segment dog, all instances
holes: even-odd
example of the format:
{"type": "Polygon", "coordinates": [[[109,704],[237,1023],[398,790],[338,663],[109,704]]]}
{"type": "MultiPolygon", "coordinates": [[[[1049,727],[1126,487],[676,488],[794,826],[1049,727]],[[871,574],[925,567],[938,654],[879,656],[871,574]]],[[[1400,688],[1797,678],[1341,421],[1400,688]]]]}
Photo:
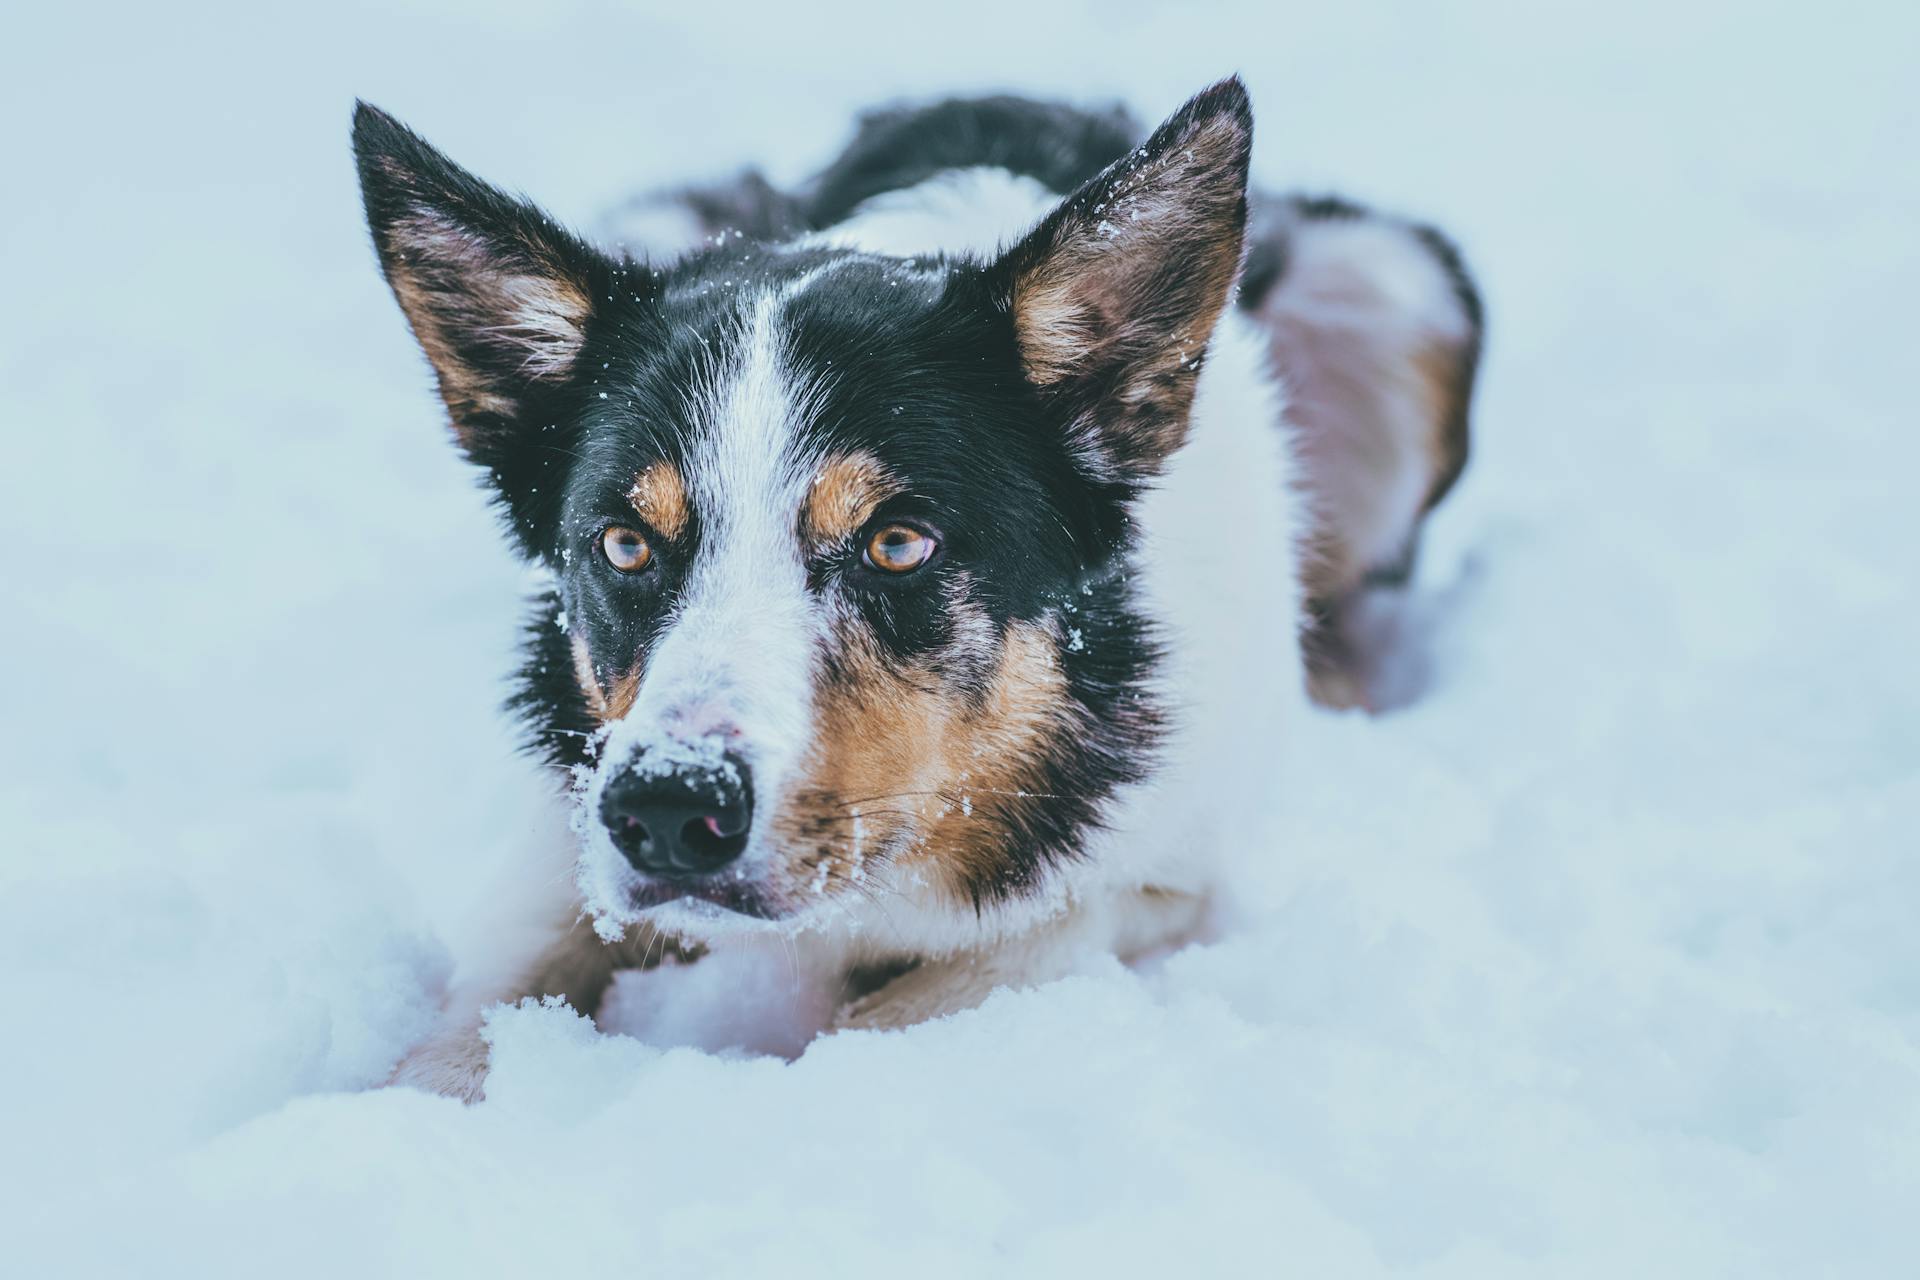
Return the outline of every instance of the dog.
{"type": "Polygon", "coordinates": [[[1311,708],[1367,700],[1346,619],[1363,592],[1406,576],[1423,521],[1464,467],[1483,313],[1460,254],[1434,229],[1339,200],[1249,191],[1253,112],[1236,77],[1205,89],[1144,138],[1129,116],[1000,96],[867,114],[845,152],[803,190],[783,192],[757,174],[640,201],[621,213],[641,253],[602,250],[466,172],[379,109],[359,104],[352,133],[368,223],[381,268],[434,372],[459,447],[483,473],[516,549],[544,573],[513,705],[567,794],[571,872],[514,901],[522,927],[497,932],[491,967],[454,992],[440,1027],[398,1065],[393,1080],[470,1100],[485,1092],[485,1010],[524,997],[563,997],[591,1017],[616,971],[778,934],[828,996],[830,1028],[894,1028],[973,1007],[999,987],[1044,983],[1099,955],[1129,959],[1203,935],[1240,833],[1282,777],[1279,754],[1311,708]]]}

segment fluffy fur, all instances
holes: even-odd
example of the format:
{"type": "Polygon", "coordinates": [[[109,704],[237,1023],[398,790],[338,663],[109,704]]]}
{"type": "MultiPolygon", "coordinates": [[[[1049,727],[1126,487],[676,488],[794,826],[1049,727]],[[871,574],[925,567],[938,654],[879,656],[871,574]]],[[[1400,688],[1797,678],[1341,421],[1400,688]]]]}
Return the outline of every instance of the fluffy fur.
{"type": "MultiPolygon", "coordinates": [[[[1248,198],[1252,112],[1238,80],[1201,93],[1142,141],[1127,117],[998,98],[876,113],[809,190],[784,194],[756,175],[629,208],[625,228],[657,237],[640,256],[608,256],[481,183],[373,107],[359,108],[354,135],[369,221],[382,266],[437,376],[460,445],[487,473],[517,543],[554,584],[536,603],[516,707],[571,796],[571,891],[516,894],[523,918],[395,1078],[471,1099],[484,1088],[483,1008],[498,1000],[562,994],[590,1013],[615,968],[779,934],[838,995],[837,1026],[893,1027],[977,1003],[996,986],[1044,981],[1097,954],[1131,955],[1194,935],[1242,818],[1234,802],[1285,784],[1279,754],[1245,751],[1249,738],[1282,743],[1304,706],[1303,617],[1316,640],[1310,678],[1326,701],[1352,701],[1329,621],[1383,564],[1403,554],[1461,464],[1480,312],[1457,255],[1430,231],[1356,210],[1248,198]],[[663,869],[657,814],[670,812],[700,867],[663,869]],[[871,556],[889,530],[925,556],[898,573],[871,556]],[[648,549],[625,570],[604,549],[609,536],[648,549]],[[1283,381],[1303,393],[1298,421],[1283,412],[1283,381]]],[[[554,866],[529,858],[529,880],[552,886],[554,866]]]]}

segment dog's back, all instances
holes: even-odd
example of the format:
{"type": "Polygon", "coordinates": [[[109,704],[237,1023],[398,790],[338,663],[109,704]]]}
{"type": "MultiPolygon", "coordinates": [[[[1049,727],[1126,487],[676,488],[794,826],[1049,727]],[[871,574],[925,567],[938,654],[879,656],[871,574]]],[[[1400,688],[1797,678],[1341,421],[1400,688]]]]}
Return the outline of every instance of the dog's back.
{"type": "Polygon", "coordinates": [[[1131,150],[1143,136],[1137,122],[1120,106],[1094,111],[1011,96],[957,98],[922,106],[892,105],[863,114],[848,145],[820,174],[798,191],[781,191],[751,168],[723,182],[640,196],[612,212],[603,229],[607,237],[653,256],[671,256],[694,246],[699,237],[733,233],[773,243],[836,227],[874,197],[910,189],[947,172],[991,167],[1033,180],[1055,195],[1068,193],[1131,150]],[[693,215],[674,224],[693,233],[691,239],[664,235],[658,214],[665,208],[693,215]]]}

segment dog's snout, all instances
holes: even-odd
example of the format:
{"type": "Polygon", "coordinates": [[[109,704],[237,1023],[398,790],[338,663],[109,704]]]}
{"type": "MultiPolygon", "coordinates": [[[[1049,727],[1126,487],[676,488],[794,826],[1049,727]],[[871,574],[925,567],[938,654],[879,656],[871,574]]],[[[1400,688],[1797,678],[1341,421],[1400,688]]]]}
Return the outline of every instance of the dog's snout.
{"type": "Polygon", "coordinates": [[[706,701],[680,707],[669,713],[665,723],[668,733],[679,741],[693,743],[715,738],[730,740],[739,738],[741,733],[728,706],[722,701],[706,701]]]}
{"type": "Polygon", "coordinates": [[[716,765],[652,769],[644,758],[608,782],[601,801],[601,817],[614,843],[636,870],[664,879],[684,879],[708,874],[736,859],[745,848],[752,815],[752,786],[747,764],[729,752],[716,765]]]}

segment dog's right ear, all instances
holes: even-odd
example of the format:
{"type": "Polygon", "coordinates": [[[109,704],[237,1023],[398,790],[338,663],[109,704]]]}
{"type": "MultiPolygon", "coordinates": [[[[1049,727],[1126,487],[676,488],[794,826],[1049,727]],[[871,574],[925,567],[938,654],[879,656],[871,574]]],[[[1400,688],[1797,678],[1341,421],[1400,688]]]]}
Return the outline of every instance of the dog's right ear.
{"type": "Polygon", "coordinates": [[[1233,76],[1194,96],[1136,149],[1084,183],[990,269],[1014,325],[1028,380],[1065,413],[1081,453],[1100,471],[1136,484],[1155,475],[1185,439],[1200,368],[1240,266],[1247,215],[1247,187],[1253,120],[1246,88],[1233,76]]]}
{"type": "Polygon", "coordinates": [[[606,298],[615,265],[534,208],[478,180],[388,115],[362,102],[354,114],[353,139],[365,209],[382,268],[436,374],[456,435],[473,460],[490,468],[509,503],[513,447],[524,423],[573,376],[597,298],[606,298]]]}

